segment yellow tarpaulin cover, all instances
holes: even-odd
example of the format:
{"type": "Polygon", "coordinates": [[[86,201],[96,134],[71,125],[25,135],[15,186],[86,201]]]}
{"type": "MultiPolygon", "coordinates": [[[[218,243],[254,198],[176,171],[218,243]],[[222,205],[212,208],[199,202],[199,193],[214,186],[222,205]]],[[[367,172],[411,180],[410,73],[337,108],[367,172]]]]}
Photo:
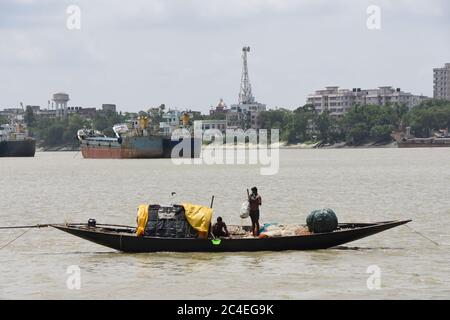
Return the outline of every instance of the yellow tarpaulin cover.
{"type": "Polygon", "coordinates": [[[137,224],[138,226],[136,230],[136,234],[137,236],[141,236],[144,235],[145,230],[148,220],[148,213],[149,205],[140,205],[138,208],[137,220],[137,224]]]}
{"type": "Polygon", "coordinates": [[[183,203],[182,205],[185,210],[185,215],[187,220],[192,227],[199,232],[202,236],[206,237],[208,233],[212,217],[213,209],[211,208],[199,205],[195,205],[190,203],[183,203]]]}

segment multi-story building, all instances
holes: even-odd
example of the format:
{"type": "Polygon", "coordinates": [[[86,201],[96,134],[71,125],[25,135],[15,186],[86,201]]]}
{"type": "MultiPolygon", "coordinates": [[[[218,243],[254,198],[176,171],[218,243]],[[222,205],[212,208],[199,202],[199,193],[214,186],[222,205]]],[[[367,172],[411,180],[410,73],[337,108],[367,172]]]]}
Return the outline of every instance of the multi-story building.
{"type": "Polygon", "coordinates": [[[230,129],[236,130],[237,129],[241,129],[245,127],[244,114],[241,112],[228,112],[226,115],[226,120],[227,128],[230,129]]]}
{"type": "Polygon", "coordinates": [[[38,105],[27,105],[25,109],[26,110],[30,110],[34,113],[38,113],[41,109],[42,108],[38,105]]]}
{"type": "Polygon", "coordinates": [[[443,68],[434,68],[433,71],[434,76],[433,89],[433,97],[436,99],[441,99],[450,101],[450,63],[446,63],[443,68]]]}
{"type": "Polygon", "coordinates": [[[219,130],[223,133],[225,133],[227,128],[227,121],[225,120],[195,120],[194,123],[194,129],[197,130],[202,130],[202,131],[211,129],[215,129],[219,130]]]}
{"type": "Polygon", "coordinates": [[[52,109],[41,109],[35,114],[41,117],[51,118],[55,118],[57,117],[57,113],[56,110],[52,109]]]}
{"type": "Polygon", "coordinates": [[[2,111],[0,111],[0,115],[9,120],[14,121],[22,122],[24,119],[24,110],[21,108],[6,108],[2,111]]]}
{"type": "Polygon", "coordinates": [[[102,104],[102,111],[105,112],[109,112],[116,113],[116,109],[117,109],[115,104],[102,104]]]}
{"type": "Polygon", "coordinates": [[[249,128],[257,130],[261,128],[261,112],[266,111],[266,105],[256,102],[251,103],[247,103],[235,104],[231,105],[230,111],[226,115],[226,119],[229,121],[228,124],[229,127],[234,127],[244,129],[249,129],[249,128]]]}
{"type": "Polygon", "coordinates": [[[169,109],[169,110],[162,115],[163,121],[171,126],[177,126],[180,124],[182,112],[178,110],[169,109]]]}
{"type": "Polygon", "coordinates": [[[404,104],[410,109],[429,98],[422,95],[414,95],[410,93],[404,92],[399,88],[394,88],[390,86],[383,86],[376,89],[369,89],[353,88],[352,90],[346,89],[340,89],[336,86],[329,86],[322,90],[318,90],[313,94],[308,95],[307,100],[307,104],[314,106],[317,112],[321,113],[327,110],[331,113],[332,116],[341,116],[349,110],[353,105],[366,105],[370,104],[375,105],[404,104]]]}

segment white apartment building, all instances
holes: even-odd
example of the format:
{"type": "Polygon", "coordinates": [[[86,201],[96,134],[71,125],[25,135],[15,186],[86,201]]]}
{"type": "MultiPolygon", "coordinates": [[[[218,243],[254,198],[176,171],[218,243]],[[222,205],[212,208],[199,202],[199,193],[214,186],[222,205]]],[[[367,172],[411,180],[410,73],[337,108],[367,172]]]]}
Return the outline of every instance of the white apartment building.
{"type": "Polygon", "coordinates": [[[346,89],[341,89],[337,86],[329,86],[324,89],[315,91],[316,92],[307,96],[307,104],[313,105],[317,112],[321,113],[326,110],[330,111],[331,115],[339,117],[345,113],[353,106],[357,104],[362,105],[372,104],[375,105],[383,105],[399,103],[404,103],[409,109],[417,105],[421,102],[430,98],[420,95],[414,95],[410,93],[404,92],[399,88],[394,88],[391,86],[383,86],[376,89],[369,89],[353,88],[352,90],[346,89]]]}
{"type": "Polygon", "coordinates": [[[450,101],[450,63],[446,63],[443,68],[434,68],[433,71],[434,78],[433,87],[433,97],[436,99],[441,99],[450,101]]]}

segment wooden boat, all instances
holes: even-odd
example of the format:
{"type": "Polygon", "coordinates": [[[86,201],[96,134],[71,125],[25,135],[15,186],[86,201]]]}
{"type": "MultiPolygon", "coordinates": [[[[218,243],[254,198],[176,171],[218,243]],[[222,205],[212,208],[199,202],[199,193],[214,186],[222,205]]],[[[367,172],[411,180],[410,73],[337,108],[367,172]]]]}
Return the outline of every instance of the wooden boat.
{"type": "MultiPolygon", "coordinates": [[[[167,238],[143,236],[139,237],[135,235],[136,228],[129,226],[107,225],[97,224],[93,227],[86,224],[55,224],[50,226],[92,242],[124,252],[156,252],[160,251],[167,252],[224,252],[302,250],[326,249],[337,246],[369,236],[407,223],[412,220],[402,220],[373,223],[341,223],[336,231],[325,233],[314,233],[306,235],[263,238],[244,237],[238,235],[220,239],[174,238],[167,238]]],[[[243,226],[244,230],[249,231],[251,226],[243,226]]]]}

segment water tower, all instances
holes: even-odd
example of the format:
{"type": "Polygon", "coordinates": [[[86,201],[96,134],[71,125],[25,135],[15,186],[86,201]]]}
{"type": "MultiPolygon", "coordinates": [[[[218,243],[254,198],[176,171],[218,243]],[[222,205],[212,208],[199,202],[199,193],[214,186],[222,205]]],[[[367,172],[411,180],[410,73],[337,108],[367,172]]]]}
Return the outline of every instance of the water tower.
{"type": "Polygon", "coordinates": [[[68,115],[67,114],[67,103],[70,99],[68,94],[59,92],[61,93],[57,93],[53,94],[53,96],[52,100],[54,103],[56,111],[56,115],[60,117],[68,115]]]}

